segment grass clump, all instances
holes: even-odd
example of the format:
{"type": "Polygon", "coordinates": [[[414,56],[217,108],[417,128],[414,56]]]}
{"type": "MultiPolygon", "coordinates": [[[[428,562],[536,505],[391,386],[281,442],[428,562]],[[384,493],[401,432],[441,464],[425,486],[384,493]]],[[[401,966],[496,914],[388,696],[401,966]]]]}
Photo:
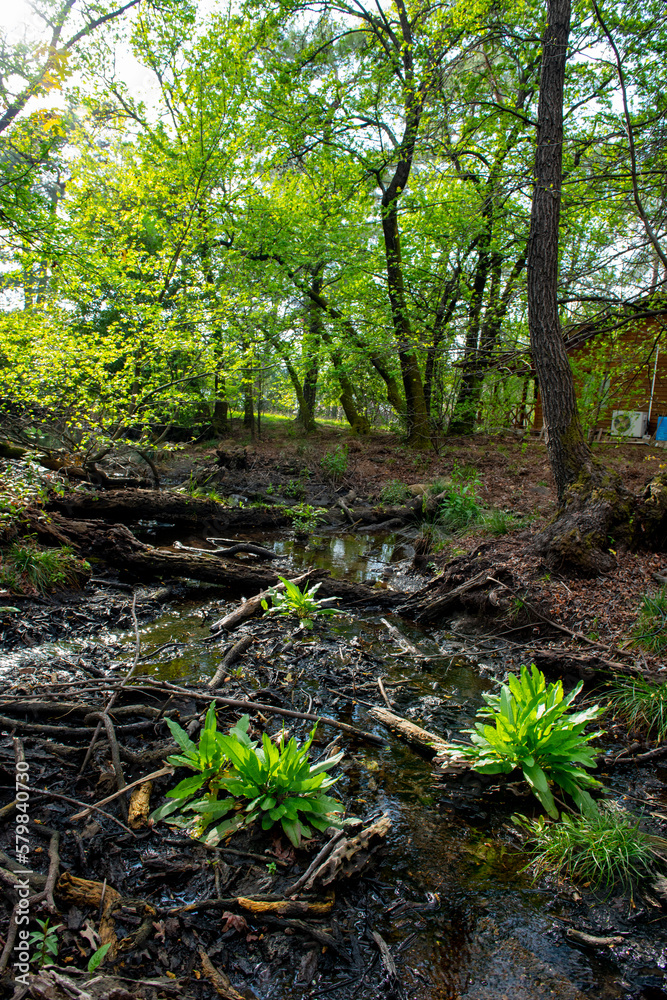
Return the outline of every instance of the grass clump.
{"type": "Polygon", "coordinates": [[[664,587],[653,596],[644,595],[639,611],[638,619],[632,631],[632,637],[637,646],[651,653],[659,653],[667,649],[667,588],[664,587]]]}
{"type": "Polygon", "coordinates": [[[639,820],[618,808],[606,807],[591,815],[563,815],[561,823],[548,823],[543,816],[533,821],[520,816],[514,819],[529,833],[528,850],[533,859],[531,863],[538,873],[555,873],[569,876],[576,881],[587,883],[610,890],[619,885],[629,891],[641,880],[653,874],[656,861],[664,856],[667,844],[662,838],[654,837],[639,830],[639,820]]]}
{"type": "Polygon", "coordinates": [[[27,595],[37,593],[42,594],[60,586],[77,585],[80,577],[87,577],[90,573],[90,567],[87,562],[77,559],[67,547],[56,549],[40,549],[36,546],[25,542],[15,542],[7,550],[0,565],[0,586],[14,593],[27,595]]]}
{"type": "Polygon", "coordinates": [[[396,505],[402,504],[412,498],[412,494],[406,485],[397,480],[393,480],[385,484],[380,493],[380,501],[385,504],[396,505]]]}
{"type": "Polygon", "coordinates": [[[636,729],[662,742],[667,735],[667,682],[655,683],[640,677],[630,679],[618,681],[612,686],[609,699],[611,708],[615,716],[622,718],[630,728],[636,729]]]}
{"type": "Polygon", "coordinates": [[[484,516],[483,521],[484,527],[493,535],[497,537],[506,534],[516,526],[516,520],[512,515],[498,509],[494,509],[484,516]]]}
{"type": "Polygon", "coordinates": [[[530,670],[522,665],[520,678],[510,674],[507,685],[503,684],[499,694],[482,693],[487,706],[478,710],[476,727],[465,731],[471,736],[471,745],[456,748],[469,759],[474,770],[490,774],[509,773],[519,767],[531,789],[551,817],[557,820],[559,813],[549,784],[554,784],[571,796],[583,814],[595,815],[597,808],[587,789],[601,786],[586,770],[596,767],[594,751],[587,744],[602,732],[583,733],[589,723],[597,719],[604,710],[597,705],[576,713],[568,714],[568,709],[582,689],[582,681],[565,697],[561,681],[547,684],[543,673],[532,664],[530,670]]]}

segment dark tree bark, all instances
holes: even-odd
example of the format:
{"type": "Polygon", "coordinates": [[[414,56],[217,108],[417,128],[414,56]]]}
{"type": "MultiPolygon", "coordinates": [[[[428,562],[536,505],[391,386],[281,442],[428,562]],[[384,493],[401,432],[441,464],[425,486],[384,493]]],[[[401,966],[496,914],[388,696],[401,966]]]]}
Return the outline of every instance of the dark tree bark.
{"type": "MultiPolygon", "coordinates": [[[[312,433],[316,431],[315,411],[319,370],[319,352],[323,328],[322,311],[313,299],[308,300],[308,333],[305,339],[304,348],[306,355],[306,366],[303,379],[302,396],[299,402],[299,409],[297,419],[307,433],[312,433]]],[[[314,295],[321,294],[323,282],[323,268],[320,267],[312,273],[311,287],[314,295]]]]}
{"type": "Polygon", "coordinates": [[[571,0],[548,0],[548,23],[542,37],[542,64],[539,96],[535,174],[527,270],[528,284],[528,312],[532,357],[541,391],[548,453],[560,501],[564,499],[565,491],[585,471],[596,480],[599,476],[591,451],[584,437],[577,406],[573,377],[562,335],[557,302],[559,228],[561,199],[563,128],[563,96],[571,11],[571,0]]]}
{"type": "Polygon", "coordinates": [[[589,574],[608,571],[616,565],[614,550],[621,546],[644,544],[656,536],[655,524],[664,525],[665,483],[659,476],[648,488],[645,498],[635,498],[622,484],[619,477],[596,464],[583,434],[577,406],[573,378],[560,327],[557,301],[559,217],[561,197],[564,81],[571,12],[570,0],[548,0],[548,23],[542,38],[542,59],[534,188],[528,261],[528,301],[531,348],[542,400],[549,458],[561,504],[559,515],[535,540],[536,549],[552,564],[570,567],[589,574]]]}

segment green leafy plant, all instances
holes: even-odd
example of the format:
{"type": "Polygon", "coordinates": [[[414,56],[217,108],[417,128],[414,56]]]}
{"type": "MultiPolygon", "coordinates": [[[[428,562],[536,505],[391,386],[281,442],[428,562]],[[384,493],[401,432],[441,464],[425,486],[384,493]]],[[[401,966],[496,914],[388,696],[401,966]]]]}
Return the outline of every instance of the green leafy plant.
{"type": "Polygon", "coordinates": [[[667,680],[657,684],[640,677],[635,677],[630,679],[615,681],[610,690],[609,700],[612,712],[624,720],[630,728],[637,729],[662,742],[667,735],[667,680]]]}
{"type": "Polygon", "coordinates": [[[333,452],[327,451],[321,460],[320,465],[334,482],[338,482],[343,476],[347,470],[348,466],[348,449],[347,445],[337,445],[333,452]]]}
{"type": "Polygon", "coordinates": [[[302,590],[295,584],[283,577],[278,577],[285,588],[282,592],[273,587],[269,592],[272,604],[270,608],[267,600],[263,599],[261,603],[262,608],[269,614],[281,616],[294,616],[298,618],[303,626],[312,629],[315,617],[345,614],[338,609],[327,607],[326,603],[337,598],[316,599],[314,595],[319,589],[322,583],[317,583],[310,588],[306,587],[302,590]]]}
{"type": "Polygon", "coordinates": [[[49,918],[45,920],[35,919],[39,929],[31,932],[28,942],[36,948],[31,959],[41,968],[45,966],[54,964],[53,959],[58,956],[59,945],[57,932],[63,925],[50,926],[49,918]]]}
{"type": "Polygon", "coordinates": [[[636,645],[641,648],[653,653],[659,653],[667,649],[667,588],[664,587],[653,596],[644,595],[639,611],[638,620],[632,631],[632,636],[636,645]]]}
{"type": "Polygon", "coordinates": [[[277,871],[277,866],[276,862],[271,861],[266,864],[268,874],[275,875],[277,871]]]}
{"type": "Polygon", "coordinates": [[[43,593],[60,585],[76,585],[80,577],[90,575],[90,567],[87,562],[77,559],[69,548],[51,549],[40,549],[36,546],[25,542],[18,542],[11,545],[5,554],[3,562],[0,566],[0,585],[17,593],[43,593]]]}
{"type": "Polygon", "coordinates": [[[290,480],[281,490],[284,496],[296,499],[303,499],[305,495],[305,486],[302,480],[290,480]]]}
{"type": "Polygon", "coordinates": [[[483,720],[467,731],[473,744],[460,749],[478,772],[491,774],[508,773],[519,767],[534,793],[551,817],[558,818],[558,812],[550,786],[551,781],[572,797],[582,812],[593,816],[598,810],[587,789],[601,784],[583,769],[595,767],[594,752],[587,744],[602,732],[584,733],[586,726],[604,712],[598,705],[573,714],[566,713],[582,689],[582,681],[565,697],[561,681],[547,684],[541,671],[532,664],[530,670],[522,665],[519,679],[511,674],[507,685],[503,684],[499,694],[482,694],[487,705],[478,711],[477,717],[483,720]]]}
{"type": "Polygon", "coordinates": [[[514,821],[527,830],[529,838],[527,847],[533,859],[531,863],[537,873],[562,873],[578,881],[591,883],[595,886],[605,886],[610,889],[619,883],[626,889],[652,873],[657,859],[665,856],[667,841],[647,834],[639,830],[639,820],[624,811],[607,806],[590,815],[563,815],[560,824],[549,823],[543,816],[534,821],[517,815],[514,821]]]}
{"type": "Polygon", "coordinates": [[[154,822],[164,819],[211,846],[217,845],[222,838],[259,820],[264,831],[278,822],[293,845],[298,847],[303,837],[312,837],[312,828],[322,831],[337,823],[335,814],[343,812],[342,804],[323,792],[338,780],[325,774],[342,760],[342,752],[315,764],[310,763],[308,754],[315,732],[315,727],[302,747],[292,737],[286,744],[283,736],[277,745],[264,733],[261,747],[248,736],[249,718],[245,716],[225,735],[218,733],[214,702],[208,710],[199,743],[195,745],[184,730],[173,720],[166,720],[182,753],[168,758],[168,762],[195,771],[195,776],[184,779],[166,795],[172,800],[150,814],[154,822]],[[224,816],[230,817],[208,830],[209,826],[224,816]]]}
{"type": "Polygon", "coordinates": [[[453,466],[451,475],[452,481],[462,483],[471,483],[476,486],[480,485],[481,481],[477,468],[472,463],[465,463],[461,467],[455,459],[453,466]]]}
{"type": "Polygon", "coordinates": [[[436,523],[452,532],[465,530],[471,524],[479,519],[481,513],[475,486],[471,483],[453,483],[440,495],[435,516],[436,523]]]}
{"type": "Polygon", "coordinates": [[[107,953],[111,946],[111,943],[107,943],[100,946],[91,956],[88,962],[87,967],[88,973],[93,973],[102,963],[107,953]]]}
{"type": "Polygon", "coordinates": [[[308,504],[302,504],[293,509],[292,525],[296,534],[309,534],[316,529],[317,525],[322,522],[322,509],[308,504]]]}
{"type": "Polygon", "coordinates": [[[397,480],[392,480],[385,484],[380,493],[379,498],[382,503],[393,505],[403,504],[410,499],[412,495],[408,487],[404,484],[397,480]]]}

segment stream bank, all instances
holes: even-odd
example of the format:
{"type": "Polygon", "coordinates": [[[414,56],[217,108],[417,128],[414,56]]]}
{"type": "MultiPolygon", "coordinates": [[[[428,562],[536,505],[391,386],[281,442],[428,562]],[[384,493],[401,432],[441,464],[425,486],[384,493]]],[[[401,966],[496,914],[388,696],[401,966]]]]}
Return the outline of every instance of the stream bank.
{"type": "MultiPolygon", "coordinates": [[[[414,625],[381,607],[346,608],[348,615],[317,624],[311,633],[271,618],[250,619],[229,637],[211,635],[210,624],[234,605],[212,586],[179,583],[165,587],[148,587],[138,592],[140,651],[135,679],[112,713],[127,782],[155,771],[169,752],[170,732],[155,716],[170,714],[197,726],[212,694],[205,688],[230,643],[247,634],[254,642],[223,680],[222,697],[269,705],[252,714],[257,731],[279,732],[283,724],[302,739],[311,724],[271,714],[270,708],[324,715],[373,736],[381,745],[338,732],[337,743],[346,751],[335,790],[351,813],[372,822],[377,814],[389,816],[391,827],[356,875],[335,880],[334,908],[322,918],[278,916],[242,908],[239,898],[279,897],[308,865],[321,842],[298,852],[275,834],[239,835],[212,852],[159,824],[129,835],[103,814],[72,823],[73,805],[39,796],[39,788],[94,804],[115,787],[109,744],[102,735],[86,773],[76,777],[95,726],[94,714],[126,673],[135,649],[131,591],[91,584],[84,604],[62,603],[63,629],[54,644],[9,652],[22,656],[19,676],[5,686],[0,711],[4,718],[0,755],[6,777],[12,774],[15,735],[22,742],[34,781],[33,818],[45,830],[60,832],[60,873],[113,887],[122,904],[113,922],[117,940],[127,942],[121,964],[102,965],[103,990],[129,990],[129,995],[211,997],[228,988],[208,975],[199,949],[239,995],[293,999],[394,996],[420,1000],[580,997],[662,999],[665,957],[660,899],[633,904],[623,895],[603,900],[548,877],[533,884],[509,816],[515,811],[536,811],[528,795],[482,791],[482,782],[444,783],[428,762],[372,721],[368,708],[382,703],[376,678],[381,675],[394,712],[448,738],[470,723],[484,691],[526,656],[516,637],[480,631],[480,621],[462,612],[436,624],[414,625]],[[597,946],[570,940],[567,929],[616,942],[597,946]],[[154,910],[144,940],[137,939],[148,905],[154,910]],[[218,906],[183,911],[183,906],[220,899],[218,906]],[[407,647],[416,646],[429,661],[417,661],[407,647]]],[[[348,541],[323,537],[308,550],[283,537],[264,537],[294,574],[313,561],[343,573],[347,556],[355,556],[357,583],[376,573],[388,581],[410,570],[405,539],[365,538],[365,556],[348,541]]],[[[100,924],[99,909],[59,884],[60,971],[84,967],[100,924]]],[[[663,813],[667,772],[660,766],[627,764],[605,776],[617,793],[651,800],[650,811],[663,813]]],[[[32,829],[34,870],[47,874],[46,840],[32,829]]],[[[153,782],[151,808],[176,780],[164,775],[153,782]]],[[[334,728],[319,727],[318,754],[337,736],[334,728]]],[[[223,706],[218,727],[225,730],[241,713],[223,706]]],[[[2,847],[10,852],[10,825],[4,825],[2,847]]],[[[122,820],[117,802],[107,809],[122,820]]]]}

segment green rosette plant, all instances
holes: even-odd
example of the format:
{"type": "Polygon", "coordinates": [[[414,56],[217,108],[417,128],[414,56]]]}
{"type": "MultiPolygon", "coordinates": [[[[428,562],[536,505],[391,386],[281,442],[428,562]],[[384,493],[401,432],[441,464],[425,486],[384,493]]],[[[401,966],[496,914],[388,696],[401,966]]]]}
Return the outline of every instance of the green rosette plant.
{"type": "Polygon", "coordinates": [[[311,837],[314,829],[322,831],[339,824],[336,815],[343,812],[342,803],[323,793],[338,780],[327,774],[344,757],[341,752],[314,764],[310,764],[309,753],[316,727],[302,747],[292,738],[277,745],[264,733],[261,745],[248,737],[249,717],[245,716],[225,735],[217,731],[215,706],[212,702],[197,746],[175,721],[166,720],[182,752],[166,759],[172,764],[186,767],[196,772],[167,793],[169,801],[150,814],[153,822],[163,820],[214,847],[223,838],[259,820],[264,831],[278,822],[294,847],[299,845],[303,837],[311,837]],[[209,829],[211,825],[223,817],[228,818],[209,829]]]}
{"type": "Polygon", "coordinates": [[[597,814],[597,807],[588,790],[601,784],[586,771],[596,767],[596,758],[589,742],[603,734],[600,730],[585,734],[586,727],[603,713],[604,709],[597,705],[574,713],[567,712],[583,687],[582,681],[566,696],[561,682],[547,684],[541,671],[532,664],[530,670],[522,665],[520,677],[511,675],[498,694],[483,693],[486,705],[477,712],[478,722],[466,733],[470,735],[471,745],[457,748],[477,772],[491,774],[509,773],[520,767],[527,782],[549,815],[556,820],[559,814],[550,785],[554,784],[571,796],[582,813],[592,817],[597,814]]]}

